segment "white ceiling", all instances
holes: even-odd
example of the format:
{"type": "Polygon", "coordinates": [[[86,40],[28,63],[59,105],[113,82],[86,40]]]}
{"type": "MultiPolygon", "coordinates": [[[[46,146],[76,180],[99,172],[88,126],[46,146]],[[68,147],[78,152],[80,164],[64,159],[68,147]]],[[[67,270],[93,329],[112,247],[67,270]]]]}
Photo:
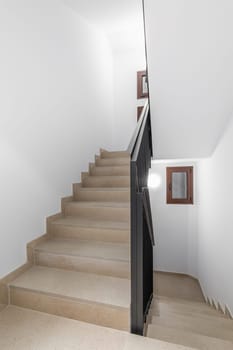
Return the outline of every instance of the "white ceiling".
{"type": "Polygon", "coordinates": [[[157,158],[197,158],[211,155],[219,140],[233,111],[233,0],[145,0],[150,92],[151,101],[154,147],[154,153],[157,158]]]}
{"type": "Polygon", "coordinates": [[[65,4],[73,9],[88,21],[102,29],[106,34],[114,51],[126,50],[144,47],[144,32],[143,21],[142,0],[63,0],[65,4]]]}

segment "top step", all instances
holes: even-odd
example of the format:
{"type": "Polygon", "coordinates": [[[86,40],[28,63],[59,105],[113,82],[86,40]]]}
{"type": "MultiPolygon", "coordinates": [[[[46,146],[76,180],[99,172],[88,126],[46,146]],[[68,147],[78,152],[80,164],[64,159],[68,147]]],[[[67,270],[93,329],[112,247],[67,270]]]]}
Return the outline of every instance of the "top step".
{"type": "Polygon", "coordinates": [[[128,158],[128,160],[130,156],[128,152],[124,151],[116,151],[112,152],[104,151],[105,150],[101,151],[101,155],[100,155],[102,159],[117,158],[128,158]]]}
{"type": "Polygon", "coordinates": [[[114,166],[129,165],[130,163],[130,159],[129,157],[113,158],[105,158],[97,157],[95,163],[96,166],[105,166],[103,167],[110,166],[114,166]]]}

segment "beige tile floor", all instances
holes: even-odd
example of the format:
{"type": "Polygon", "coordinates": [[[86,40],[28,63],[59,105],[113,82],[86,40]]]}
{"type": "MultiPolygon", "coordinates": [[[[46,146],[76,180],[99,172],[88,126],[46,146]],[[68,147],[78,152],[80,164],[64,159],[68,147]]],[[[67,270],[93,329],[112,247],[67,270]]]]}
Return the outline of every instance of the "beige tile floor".
{"type": "Polygon", "coordinates": [[[71,320],[38,312],[12,306],[9,306],[0,312],[0,349],[3,350],[185,350],[192,349],[189,348],[171,344],[147,338],[135,336],[128,333],[71,320]]]}

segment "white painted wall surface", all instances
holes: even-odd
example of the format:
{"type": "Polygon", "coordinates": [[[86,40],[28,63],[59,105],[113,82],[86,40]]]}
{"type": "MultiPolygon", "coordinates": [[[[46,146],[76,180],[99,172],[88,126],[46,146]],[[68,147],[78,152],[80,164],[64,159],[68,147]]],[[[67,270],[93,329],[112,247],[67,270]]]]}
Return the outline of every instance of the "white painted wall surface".
{"type": "Polygon", "coordinates": [[[131,50],[115,51],[113,56],[114,58],[114,120],[114,142],[115,148],[124,149],[128,147],[130,141],[137,123],[137,106],[144,105],[145,103],[145,99],[141,99],[137,100],[137,71],[145,70],[146,67],[145,52],[143,45],[137,49],[131,50]]]}
{"type": "Polygon", "coordinates": [[[198,180],[200,196],[199,214],[198,216],[199,220],[198,225],[199,230],[198,249],[198,274],[204,293],[214,300],[219,302],[223,305],[225,304],[233,311],[233,216],[233,204],[232,206],[233,190],[232,182],[233,176],[233,159],[232,155],[233,145],[233,116],[229,125],[219,144],[211,158],[202,161],[199,165],[199,173],[198,180]]]}
{"type": "Polygon", "coordinates": [[[156,245],[154,249],[154,269],[162,271],[188,274],[197,277],[197,191],[196,177],[197,171],[197,165],[194,161],[178,162],[180,161],[172,162],[153,162],[150,174],[157,177],[157,188],[150,188],[150,195],[156,245]],[[194,205],[166,204],[166,166],[194,166],[194,205]]]}
{"type": "Polygon", "coordinates": [[[26,243],[45,232],[45,217],[59,211],[60,198],[71,194],[71,184],[80,180],[80,172],[87,169],[88,162],[92,160],[99,147],[109,147],[112,141],[113,111],[113,84],[112,57],[106,39],[98,29],[92,26],[59,1],[51,0],[1,0],[0,5],[0,94],[1,98],[0,109],[0,162],[1,166],[0,181],[1,204],[0,219],[1,223],[0,236],[0,278],[26,261],[26,243]]]}
{"type": "Polygon", "coordinates": [[[216,146],[229,119],[233,109],[232,93],[233,89],[233,47],[232,43],[233,21],[233,0],[145,0],[146,26],[148,54],[148,63],[151,104],[152,124],[154,140],[155,158],[163,159],[180,158],[197,158],[210,156],[216,146]]]}

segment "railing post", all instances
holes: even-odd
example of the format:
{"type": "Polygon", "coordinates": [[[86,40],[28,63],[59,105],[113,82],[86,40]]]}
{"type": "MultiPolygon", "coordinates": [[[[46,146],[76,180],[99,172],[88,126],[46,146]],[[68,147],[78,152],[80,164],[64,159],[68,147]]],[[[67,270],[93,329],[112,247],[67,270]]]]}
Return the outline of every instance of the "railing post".
{"type": "Polygon", "coordinates": [[[131,310],[132,314],[131,332],[139,335],[143,335],[144,318],[143,301],[143,209],[142,192],[136,192],[136,202],[135,200],[136,208],[135,213],[136,215],[135,219],[136,225],[136,229],[134,232],[137,236],[132,237],[131,244],[131,260],[131,274],[132,272],[131,278],[133,282],[131,288],[131,310]]]}

